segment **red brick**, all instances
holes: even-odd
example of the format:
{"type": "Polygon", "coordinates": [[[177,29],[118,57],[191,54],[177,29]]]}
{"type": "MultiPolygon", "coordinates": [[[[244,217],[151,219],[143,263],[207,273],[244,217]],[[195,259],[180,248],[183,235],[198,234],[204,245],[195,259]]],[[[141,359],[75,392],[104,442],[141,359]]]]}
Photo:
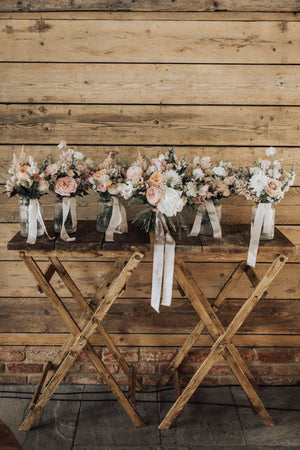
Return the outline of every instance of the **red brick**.
{"type": "Polygon", "coordinates": [[[239,384],[237,380],[233,374],[230,378],[229,376],[223,377],[219,377],[218,382],[218,384],[223,385],[237,385],[239,384]]]}
{"type": "Polygon", "coordinates": [[[0,346],[0,360],[4,362],[7,361],[7,362],[18,361],[23,361],[25,358],[25,346],[0,346]]]}
{"type": "Polygon", "coordinates": [[[210,375],[223,375],[232,374],[232,372],[229,366],[227,365],[216,365],[212,367],[208,373],[210,375]]]}
{"type": "Polygon", "coordinates": [[[144,363],[145,362],[140,362],[136,364],[134,364],[134,365],[137,374],[154,374],[156,370],[156,365],[152,364],[144,363]]]}
{"type": "Polygon", "coordinates": [[[113,377],[115,380],[119,385],[123,385],[127,386],[128,384],[128,377],[127,379],[126,375],[116,374],[118,375],[114,375],[113,377]]]}
{"type": "Polygon", "coordinates": [[[0,373],[4,373],[5,371],[5,364],[1,364],[0,362],[0,373]]]}
{"type": "Polygon", "coordinates": [[[41,375],[28,375],[27,378],[27,382],[31,384],[35,384],[34,385],[38,384],[41,378],[41,375]]]}
{"type": "Polygon", "coordinates": [[[249,368],[250,372],[254,375],[266,375],[270,374],[271,370],[271,366],[269,365],[250,365],[249,368]]]}
{"type": "Polygon", "coordinates": [[[264,362],[272,363],[276,363],[289,362],[294,361],[294,356],[291,350],[287,349],[257,349],[258,360],[264,362]]]}
{"type": "Polygon", "coordinates": [[[185,361],[190,362],[203,362],[209,354],[210,352],[210,350],[206,348],[198,348],[196,349],[192,349],[188,354],[185,359],[185,361]]]}
{"type": "Polygon", "coordinates": [[[179,367],[179,371],[180,375],[194,375],[197,369],[197,366],[193,364],[183,364],[179,367]]]}
{"type": "Polygon", "coordinates": [[[102,380],[100,376],[95,375],[91,376],[81,376],[79,375],[77,376],[70,375],[66,377],[65,381],[66,383],[75,384],[102,384],[102,380]]]}
{"type": "Polygon", "coordinates": [[[141,357],[142,361],[148,362],[152,361],[153,362],[164,362],[172,360],[176,353],[176,349],[172,348],[162,347],[147,347],[145,348],[141,348],[141,357]]]}
{"type": "Polygon", "coordinates": [[[0,383],[5,384],[25,384],[27,381],[26,376],[19,376],[7,375],[3,375],[1,376],[0,377],[0,383]]]}
{"type": "Polygon", "coordinates": [[[274,367],[274,374],[277,375],[300,375],[300,364],[296,365],[286,365],[278,366],[274,367]]]}
{"type": "Polygon", "coordinates": [[[258,380],[259,382],[259,384],[266,385],[299,385],[300,383],[300,377],[278,377],[272,376],[274,377],[262,377],[258,380]]]}
{"type": "Polygon", "coordinates": [[[59,351],[59,347],[49,346],[31,346],[27,348],[26,353],[26,361],[33,362],[45,362],[52,361],[55,357],[59,351]]]}
{"type": "MultiPolygon", "coordinates": [[[[83,373],[98,373],[94,366],[91,364],[84,364],[83,367],[83,373]]],[[[108,369],[110,373],[118,373],[119,369],[118,365],[110,364],[106,364],[106,368],[108,369]]]]}
{"type": "Polygon", "coordinates": [[[238,348],[239,353],[244,361],[249,362],[254,361],[255,357],[255,354],[253,350],[252,349],[238,348]]]}
{"type": "MultiPolygon", "coordinates": [[[[88,357],[83,350],[79,355],[76,361],[79,362],[83,362],[90,361],[88,357]]],[[[98,356],[101,357],[102,349],[102,347],[94,347],[95,350],[98,356]]]]}
{"type": "Polygon", "coordinates": [[[157,386],[160,376],[158,375],[152,374],[154,375],[147,375],[143,376],[142,382],[144,386],[157,386]]]}
{"type": "MultiPolygon", "coordinates": [[[[123,356],[127,362],[137,362],[139,359],[139,352],[138,348],[128,347],[119,347],[120,352],[123,356]]],[[[114,362],[115,360],[112,354],[106,349],[103,351],[103,355],[102,358],[104,362],[114,362]]]]}
{"type": "Polygon", "coordinates": [[[41,364],[21,363],[20,364],[16,363],[14,364],[9,364],[8,363],[7,368],[9,372],[22,373],[37,373],[42,372],[43,368],[43,365],[41,364]]]}

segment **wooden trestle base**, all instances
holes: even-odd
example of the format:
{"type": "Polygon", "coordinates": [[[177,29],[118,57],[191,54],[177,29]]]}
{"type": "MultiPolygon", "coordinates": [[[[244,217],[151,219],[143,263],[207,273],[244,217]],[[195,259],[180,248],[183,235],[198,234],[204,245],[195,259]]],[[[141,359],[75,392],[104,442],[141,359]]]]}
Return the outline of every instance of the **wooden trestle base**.
{"type": "MultiPolygon", "coordinates": [[[[254,269],[247,265],[246,260],[241,259],[213,302],[210,303],[198,285],[185,263],[186,255],[177,253],[174,270],[174,275],[182,292],[187,296],[200,319],[195,327],[175,356],[169,364],[159,382],[163,387],[170,379],[174,386],[176,400],[159,426],[160,429],[169,429],[172,423],[181,412],[188,401],[221,354],[225,359],[244,391],[254,412],[260,416],[264,424],[268,426],[274,426],[274,422],[267,411],[257,393],[258,387],[250,371],[232,342],[234,337],[260,299],[267,295],[267,290],[290,256],[295,255],[295,249],[292,243],[276,230],[275,240],[270,243],[262,243],[262,248],[260,252],[260,260],[272,263],[260,281],[254,269]],[[205,328],[210,335],[214,343],[209,354],[181,393],[178,368],[205,328]],[[250,296],[244,303],[225,331],[216,314],[240,278],[244,273],[247,277],[254,289],[250,296]]],[[[235,260],[243,256],[238,241],[243,235],[245,227],[239,227],[239,233],[234,238],[228,239],[217,240],[213,241],[207,237],[202,237],[203,250],[207,261],[215,261],[218,254],[224,261],[224,258],[235,260]]]]}
{"type": "MultiPolygon", "coordinates": [[[[107,257],[114,257],[114,264],[96,291],[90,302],[86,300],[57,256],[57,253],[64,254],[59,247],[64,247],[65,243],[58,240],[53,244],[53,248],[43,249],[41,243],[36,253],[33,246],[29,249],[25,242],[20,240],[19,234],[7,246],[12,249],[21,248],[20,255],[37,282],[39,290],[45,294],[64,322],[71,333],[52,362],[48,362],[32,399],[28,414],[19,429],[25,431],[30,430],[33,425],[63,379],[83,350],[112,392],[135,426],[146,426],[134,407],[136,389],[143,391],[143,387],[137,378],[133,367],[129,366],[112,339],[105,330],[101,322],[114,302],[123,292],[126,284],[143,259],[145,251],[149,249],[149,236],[141,236],[137,230],[131,227],[127,236],[118,236],[114,243],[103,243],[104,236],[98,233],[90,236],[90,241],[95,241],[93,255],[97,251],[107,257]],[[103,363],[90,342],[90,338],[95,332],[99,334],[114,357],[129,379],[129,394],[127,398],[103,363]],[[81,309],[82,313],[79,319],[75,319],[67,308],[50,283],[54,273],[57,273],[81,309]],[[36,257],[43,255],[48,257],[49,264],[44,274],[35,259],[33,255],[34,252],[36,257]],[[138,240],[139,246],[132,245],[138,240]],[[101,247],[107,249],[100,252],[101,247]]],[[[69,243],[68,256],[72,251],[84,251],[85,227],[81,225],[82,235],[78,234],[75,242],[69,243]]]]}
{"type": "MultiPolygon", "coordinates": [[[[45,294],[66,325],[70,333],[54,360],[48,363],[45,368],[30,405],[30,410],[19,430],[29,430],[82,351],[86,354],[129,417],[135,426],[145,426],[134,406],[135,392],[144,388],[136,377],[134,368],[128,364],[102,325],[102,321],[114,302],[123,292],[126,284],[143,259],[145,252],[150,249],[150,238],[130,224],[128,234],[115,236],[115,242],[104,242],[104,234],[100,235],[95,230],[95,221],[80,221],[75,242],[50,241],[44,238],[38,240],[36,246],[30,246],[17,234],[8,244],[8,250],[18,250],[22,259],[38,283],[38,289],[45,294]],[[72,255],[102,256],[114,259],[114,264],[96,291],[91,301],[86,301],[59,258],[72,255]],[[99,333],[103,341],[127,376],[129,381],[129,395],[126,397],[92,346],[90,339],[95,332],[99,333]],[[73,317],[50,283],[56,272],[82,310],[80,318],[73,317]],[[38,265],[37,258],[42,256],[48,258],[49,265],[44,273],[38,265]]],[[[269,287],[288,259],[296,254],[296,247],[276,229],[274,240],[262,242],[258,254],[258,262],[270,263],[270,266],[260,281],[254,270],[246,264],[249,239],[249,226],[223,226],[223,239],[214,239],[208,236],[188,237],[182,232],[180,239],[176,236],[176,252],[174,276],[178,283],[180,290],[190,301],[200,320],[169,365],[160,381],[160,385],[165,385],[170,379],[174,382],[176,401],[158,427],[162,429],[168,429],[219,357],[223,356],[246,394],[252,408],[261,418],[265,425],[271,426],[275,424],[258,396],[256,382],[232,341],[234,337],[260,299],[265,296],[269,287]],[[236,267],[212,304],[208,300],[189,270],[186,262],[191,261],[209,262],[228,261],[237,263],[236,267]],[[205,328],[208,332],[214,343],[209,354],[181,393],[179,374],[177,370],[187,354],[194,345],[205,328]],[[254,287],[252,292],[225,330],[216,314],[244,273],[254,287]]]]}

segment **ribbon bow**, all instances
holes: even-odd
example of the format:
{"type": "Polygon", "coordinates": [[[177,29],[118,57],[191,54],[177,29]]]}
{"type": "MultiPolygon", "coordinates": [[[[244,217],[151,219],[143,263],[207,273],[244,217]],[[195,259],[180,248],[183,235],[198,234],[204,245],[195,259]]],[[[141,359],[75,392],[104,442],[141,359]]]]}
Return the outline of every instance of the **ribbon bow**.
{"type": "Polygon", "coordinates": [[[128,232],[128,227],[126,214],[126,210],[123,204],[119,202],[119,198],[112,196],[112,214],[107,230],[105,234],[105,241],[114,241],[114,233],[121,234],[128,232]]]}
{"type": "Polygon", "coordinates": [[[247,264],[252,267],[255,267],[256,263],[256,259],[258,250],[261,231],[264,233],[270,233],[272,229],[273,222],[272,215],[272,203],[259,203],[257,208],[253,226],[251,228],[251,234],[249,247],[248,252],[247,264]]]}
{"type": "Polygon", "coordinates": [[[44,232],[50,240],[54,239],[50,237],[46,229],[46,227],[43,220],[40,204],[38,199],[30,199],[29,201],[28,218],[28,234],[27,243],[30,244],[34,244],[36,243],[37,233],[37,224],[39,223],[44,232]]]}
{"type": "Polygon", "coordinates": [[[76,197],[63,197],[62,202],[62,213],[63,213],[61,230],[60,235],[60,237],[63,241],[68,242],[74,241],[77,239],[74,237],[70,237],[67,232],[65,227],[65,223],[67,219],[69,213],[69,211],[71,215],[72,227],[74,227],[77,221],[76,201],[76,197]]]}
{"type": "Polygon", "coordinates": [[[151,305],[158,313],[160,304],[167,306],[171,306],[172,294],[172,289],[174,269],[175,251],[175,242],[170,233],[164,216],[160,213],[156,213],[156,222],[155,233],[154,250],[153,263],[152,282],[151,305]],[[163,292],[161,293],[163,287],[163,292]]]}
{"type": "Polygon", "coordinates": [[[221,227],[218,215],[214,204],[212,200],[204,200],[206,201],[198,206],[196,215],[192,229],[188,236],[198,236],[201,231],[201,228],[203,219],[203,215],[207,212],[212,226],[213,232],[213,238],[222,238],[222,234],[221,227]]]}

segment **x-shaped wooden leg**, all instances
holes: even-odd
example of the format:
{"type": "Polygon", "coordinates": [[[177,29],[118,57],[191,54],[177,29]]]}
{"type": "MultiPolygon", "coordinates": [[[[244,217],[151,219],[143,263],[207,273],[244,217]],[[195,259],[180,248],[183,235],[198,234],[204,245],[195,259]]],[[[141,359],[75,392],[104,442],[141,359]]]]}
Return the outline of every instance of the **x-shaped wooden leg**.
{"type": "Polygon", "coordinates": [[[232,339],[260,299],[265,293],[268,287],[284,265],[288,257],[284,255],[279,255],[273,262],[260,282],[259,282],[250,296],[245,302],[225,331],[216,315],[213,308],[209,303],[186,266],[183,261],[175,263],[175,276],[178,282],[189,299],[204,325],[214,341],[211,352],[196,372],[182,393],[177,399],[159,426],[160,429],[168,429],[173,421],[179,414],[218,358],[221,353],[234,373],[245,392],[254,411],[260,415],[265,425],[275,425],[254,389],[253,385],[249,376],[249,370],[245,371],[245,364],[242,360],[236,348],[232,343],[232,339]]]}
{"type": "MultiPolygon", "coordinates": [[[[98,288],[91,302],[93,306],[87,305],[85,299],[80,298],[84,312],[78,323],[74,319],[32,257],[24,257],[24,261],[37,281],[40,287],[49,299],[68,327],[71,333],[61,350],[52,363],[48,364],[38,387],[31,406],[31,410],[20,427],[20,430],[29,430],[59,385],[83,349],[128,415],[136,426],[144,426],[144,423],[133,406],[123,393],[91,345],[89,339],[96,330],[104,331],[101,322],[115,300],[120,294],[129,278],[140,263],[144,255],[136,250],[124,266],[124,262],[117,261],[110,275],[111,281],[107,282],[108,286],[104,289],[105,282],[98,288]],[[44,384],[44,391],[39,395],[44,384]]],[[[51,264],[59,270],[64,270],[56,258],[52,258],[51,264]]],[[[71,290],[78,289],[67,279],[68,274],[63,274],[71,290]]],[[[131,379],[134,379],[132,370],[130,370],[131,379]]],[[[78,301],[79,291],[75,293],[78,301]]],[[[46,274],[53,270],[48,268],[46,274]]]]}

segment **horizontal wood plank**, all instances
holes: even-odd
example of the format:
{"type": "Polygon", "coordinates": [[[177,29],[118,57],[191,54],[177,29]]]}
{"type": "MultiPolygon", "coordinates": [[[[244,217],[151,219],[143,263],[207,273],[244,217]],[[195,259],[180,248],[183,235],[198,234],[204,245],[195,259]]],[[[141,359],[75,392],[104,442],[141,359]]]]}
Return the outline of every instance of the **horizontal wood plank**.
{"type": "MultiPolygon", "coordinates": [[[[6,297],[33,297],[39,297],[40,293],[36,288],[36,283],[32,276],[21,261],[0,261],[1,285],[6,297]],[[16,283],[16,273],[21,282],[16,283]]],[[[235,267],[236,263],[203,263],[189,262],[188,267],[208,298],[214,298],[223,285],[225,279],[229,278],[235,267]]],[[[113,262],[75,261],[68,261],[64,264],[72,277],[81,289],[83,294],[88,297],[92,297],[97,287],[104,278],[113,262]]],[[[285,266],[268,291],[268,298],[281,299],[300,299],[300,288],[299,265],[292,263],[285,266]]],[[[142,262],[142,264],[129,281],[124,296],[132,298],[151,298],[152,262],[142,262]]],[[[231,298],[245,298],[251,294],[251,287],[247,278],[243,276],[231,293],[231,298]]],[[[53,279],[53,286],[62,297],[69,297],[68,292],[56,275],[53,279]]],[[[262,276],[269,265],[260,263],[256,266],[258,276],[262,276]]],[[[173,292],[174,299],[181,297],[176,281],[174,279],[173,292]]],[[[41,268],[45,270],[47,263],[41,261],[41,268]]]]}
{"type": "MultiPolygon", "coordinates": [[[[142,334],[116,334],[111,336],[117,346],[175,346],[173,347],[182,346],[188,336],[184,334],[142,334]]],[[[0,345],[63,345],[69,334],[63,333],[0,333],[0,345]]],[[[237,346],[244,347],[300,347],[300,335],[235,335],[232,342],[237,346]]],[[[211,347],[213,342],[209,335],[201,335],[194,345],[198,346],[211,347]]],[[[90,342],[94,345],[104,345],[103,339],[98,335],[93,335],[90,342]]]]}
{"type": "MultiPolygon", "coordinates": [[[[174,299],[170,308],[162,307],[159,316],[150,305],[150,299],[133,299],[123,298],[116,301],[103,321],[103,325],[108,333],[120,333],[137,334],[156,333],[181,334],[190,333],[198,322],[199,318],[188,300],[174,299]]],[[[0,333],[4,333],[8,330],[12,333],[58,333],[66,331],[66,327],[61,318],[53,308],[47,299],[0,298],[0,333]]],[[[300,300],[285,300],[263,299],[256,307],[240,330],[241,334],[292,334],[300,334],[300,300]]],[[[227,327],[243,304],[245,300],[235,299],[226,301],[218,313],[223,326],[227,327]]],[[[65,299],[65,305],[72,314],[78,317],[80,310],[72,299],[65,299]]]]}
{"type": "Polygon", "coordinates": [[[177,21],[136,21],[134,27],[127,20],[105,21],[89,20],[88,22],[81,20],[27,20],[1,19],[0,24],[0,61],[57,62],[110,62],[197,63],[296,64],[300,63],[300,22],[262,22],[248,21],[246,27],[244,22],[235,22],[233,28],[232,23],[226,21],[220,22],[209,21],[200,23],[193,21],[181,21],[179,28],[177,21]]]}
{"type": "Polygon", "coordinates": [[[130,64],[79,64],[19,63],[1,63],[0,68],[0,102],[9,103],[115,103],[124,104],[129,103],[156,104],[209,104],[284,105],[300,105],[300,73],[297,66],[214,65],[130,64]]]}
{"type": "Polygon", "coordinates": [[[1,104],[0,109],[0,135],[2,144],[57,144],[64,136],[70,144],[145,145],[212,145],[259,146],[295,146],[299,145],[300,108],[295,107],[259,106],[191,106],[122,105],[7,105],[1,104]]]}
{"type": "Polygon", "coordinates": [[[118,11],[122,10],[129,11],[216,11],[220,10],[235,11],[288,11],[294,12],[300,10],[299,3],[297,0],[256,0],[255,2],[248,0],[218,0],[217,2],[212,0],[179,0],[161,0],[157,3],[152,0],[126,0],[118,1],[102,0],[100,3],[99,0],[86,0],[83,2],[79,0],[75,0],[71,2],[68,0],[32,0],[28,3],[15,0],[1,0],[0,11],[25,11],[29,10],[36,11],[45,11],[49,10],[56,11],[77,10],[81,11],[88,10],[101,10],[118,11]]]}

